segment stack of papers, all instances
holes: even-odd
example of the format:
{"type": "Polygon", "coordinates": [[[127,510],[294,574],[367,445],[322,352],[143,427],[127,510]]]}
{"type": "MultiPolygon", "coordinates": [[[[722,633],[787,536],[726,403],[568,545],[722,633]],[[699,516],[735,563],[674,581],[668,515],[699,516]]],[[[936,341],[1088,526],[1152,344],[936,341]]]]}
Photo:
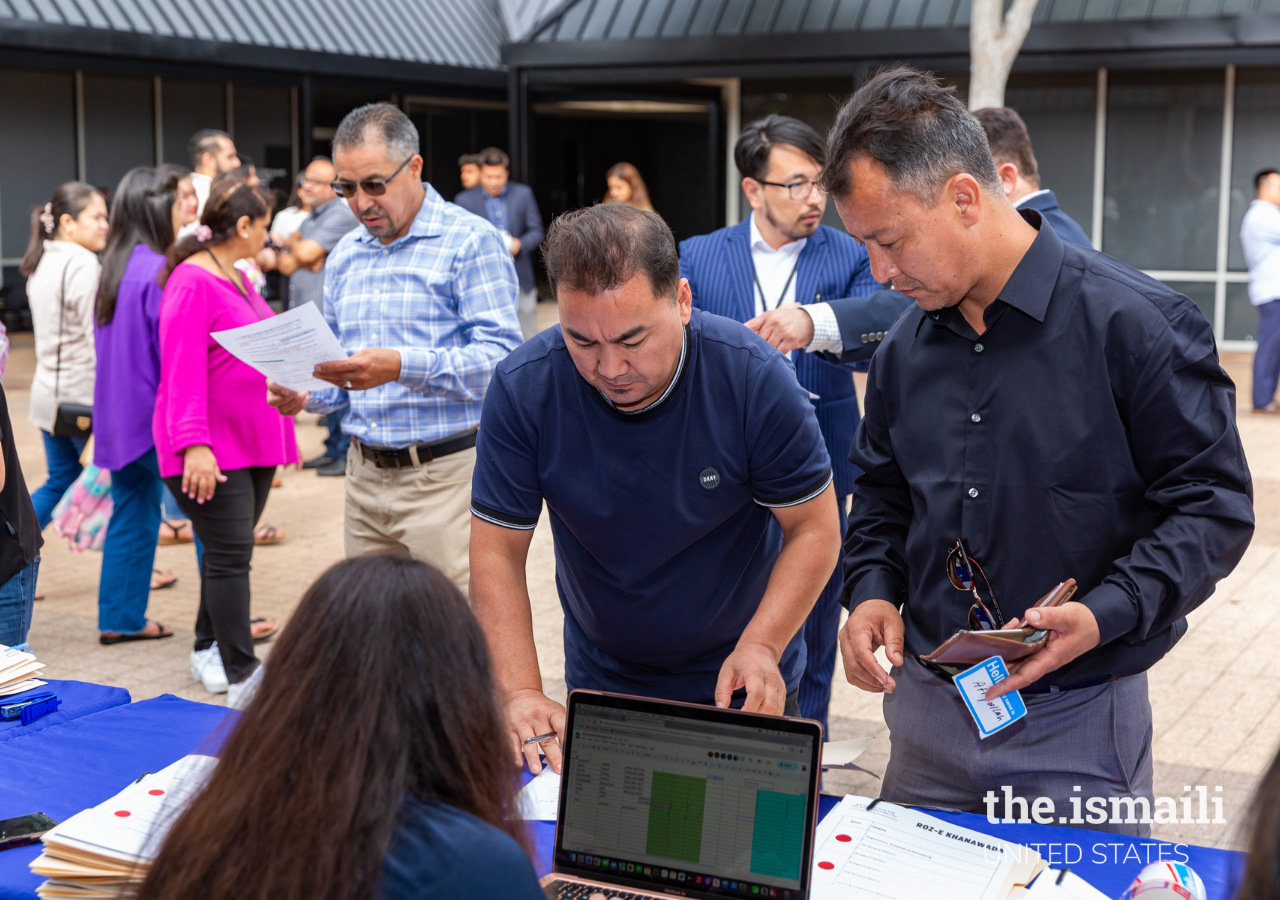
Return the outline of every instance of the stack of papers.
{"type": "Polygon", "coordinates": [[[1036,879],[1029,890],[1015,894],[1015,898],[1020,897],[1029,900],[1111,900],[1108,896],[1092,886],[1069,870],[1046,869],[1036,879]]]}
{"type": "Polygon", "coordinates": [[[816,833],[811,897],[815,900],[932,900],[1007,900],[1018,895],[1046,865],[1035,850],[962,828],[915,810],[882,801],[869,810],[870,799],[849,795],[820,822],[816,833]]]}
{"type": "Polygon", "coordinates": [[[43,836],[43,852],[30,865],[31,871],[48,879],[36,891],[41,898],[76,898],[80,900],[107,900],[135,896],[171,825],[210,774],[217,760],[213,757],[190,755],[154,774],[145,775],[108,801],[74,815],[43,836]]]}
{"type": "Polygon", "coordinates": [[[823,746],[821,760],[821,766],[823,770],[834,769],[859,770],[878,778],[874,773],[856,764],[855,760],[872,744],[872,738],[863,738],[836,742],[826,742],[823,746]]]}
{"type": "Polygon", "coordinates": [[[32,677],[39,669],[45,668],[45,664],[38,662],[35,655],[27,651],[14,649],[0,644],[0,697],[21,693],[45,685],[45,681],[32,677]]]}

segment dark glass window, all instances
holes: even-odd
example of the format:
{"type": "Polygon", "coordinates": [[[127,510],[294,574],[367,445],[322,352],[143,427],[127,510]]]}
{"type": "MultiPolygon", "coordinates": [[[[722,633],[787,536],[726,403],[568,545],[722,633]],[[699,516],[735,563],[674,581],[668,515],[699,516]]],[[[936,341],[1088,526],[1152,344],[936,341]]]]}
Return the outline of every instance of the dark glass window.
{"type": "Polygon", "coordinates": [[[292,124],[290,92],[287,87],[244,85],[236,84],[234,88],[233,99],[234,137],[237,150],[253,158],[260,180],[288,196],[291,192],[292,162],[292,124]]]}
{"type": "Polygon", "coordinates": [[[154,94],[153,80],[147,78],[124,77],[84,74],[83,81],[86,168],[86,178],[90,183],[113,192],[122,176],[135,166],[153,166],[155,159],[154,122],[153,100],[154,94]]]}
{"type": "Polygon", "coordinates": [[[1097,106],[1097,78],[1093,72],[1076,75],[1023,75],[1012,78],[1006,91],[1005,103],[1019,113],[1026,124],[1039,170],[1042,188],[1053,190],[1060,206],[1090,235],[1092,228],[1094,168],[1097,106]]]}
{"type": "Polygon", "coordinates": [[[0,70],[0,122],[5,123],[0,132],[0,198],[4,222],[0,234],[0,251],[5,258],[17,259],[24,254],[30,235],[30,216],[32,207],[44,204],[59,185],[76,177],[75,101],[73,74],[46,71],[0,70]]]}
{"type": "Polygon", "coordinates": [[[192,135],[203,128],[226,129],[225,110],[226,92],[225,83],[220,81],[185,81],[165,78],[162,82],[163,132],[164,161],[190,167],[192,162],[188,154],[188,144],[192,135]]]}
{"type": "Polygon", "coordinates": [[[1232,151],[1231,200],[1228,240],[1228,269],[1242,272],[1247,268],[1239,238],[1242,219],[1255,194],[1253,179],[1256,172],[1264,168],[1280,168],[1280,69],[1238,70],[1236,84],[1232,151]]]}
{"type": "Polygon", "coordinates": [[[1257,310],[1249,300],[1247,283],[1230,282],[1226,283],[1225,305],[1224,340],[1256,340],[1258,321],[1257,310]]]}
{"type": "Polygon", "coordinates": [[[1107,137],[1103,250],[1139,269],[1213,270],[1216,263],[1217,208],[1221,158],[1224,70],[1176,71],[1113,74],[1108,90],[1107,137]]]}

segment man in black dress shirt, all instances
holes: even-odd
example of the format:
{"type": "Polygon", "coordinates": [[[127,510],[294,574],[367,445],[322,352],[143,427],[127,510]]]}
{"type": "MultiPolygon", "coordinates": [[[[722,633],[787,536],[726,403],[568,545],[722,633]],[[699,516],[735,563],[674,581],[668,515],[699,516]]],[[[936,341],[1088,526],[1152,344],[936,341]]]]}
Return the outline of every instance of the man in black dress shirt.
{"type": "Polygon", "coordinates": [[[1186,614],[1204,601],[1245,552],[1253,532],[1252,487],[1234,420],[1235,387],[1219,365],[1210,326],[1191,300],[1109,256],[1062,240],[1035,210],[1015,210],[1004,195],[980,125],[934,77],[899,67],[874,76],[845,104],[832,128],[825,183],[850,234],[866,244],[876,280],[892,284],[917,303],[899,318],[872,359],[862,423],[849,456],[862,470],[846,540],[845,595],[851,615],[840,636],[847,678],[863,690],[882,692],[893,749],[880,796],[890,800],[990,812],[983,798],[994,791],[996,815],[1006,815],[1003,787],[1024,799],[1050,798],[1053,822],[1147,835],[1151,825],[1110,802],[1116,797],[1152,798],[1151,715],[1145,674],[1186,632],[1186,614]],[[1048,630],[1048,643],[988,697],[1020,688],[1029,711],[1025,718],[982,742],[954,684],[916,661],[966,624],[973,596],[952,586],[945,563],[950,548],[960,539],[985,573],[1005,620],[1048,630]],[[1079,581],[1077,599],[1054,609],[1028,609],[1067,577],[1079,581]],[[1081,819],[1079,801],[1102,797],[1107,820],[1081,819]],[[872,655],[882,645],[893,668],[887,674],[872,655]]]}

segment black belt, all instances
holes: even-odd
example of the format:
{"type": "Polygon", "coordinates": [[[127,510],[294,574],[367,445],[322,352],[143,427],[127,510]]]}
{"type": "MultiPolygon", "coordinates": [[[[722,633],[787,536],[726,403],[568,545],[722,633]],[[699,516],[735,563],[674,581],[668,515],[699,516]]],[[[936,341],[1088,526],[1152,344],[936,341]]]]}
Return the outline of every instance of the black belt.
{"type": "Polygon", "coordinates": [[[472,429],[465,433],[438,441],[399,449],[379,449],[357,442],[361,455],[379,468],[396,468],[415,467],[412,451],[416,450],[418,465],[461,451],[472,448],[476,445],[477,429],[472,429]]]}

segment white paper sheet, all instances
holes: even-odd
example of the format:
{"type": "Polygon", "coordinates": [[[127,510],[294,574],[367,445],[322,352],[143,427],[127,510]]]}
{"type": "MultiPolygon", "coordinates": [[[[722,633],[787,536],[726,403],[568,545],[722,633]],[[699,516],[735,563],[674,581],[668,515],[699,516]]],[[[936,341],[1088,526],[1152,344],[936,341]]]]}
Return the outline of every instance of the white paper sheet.
{"type": "Polygon", "coordinates": [[[868,771],[859,766],[855,765],[855,761],[871,744],[873,738],[865,738],[833,742],[827,742],[823,744],[821,760],[822,769],[846,768],[868,771]]]}
{"type": "Polygon", "coordinates": [[[95,807],[83,811],[68,819],[44,836],[45,845],[54,846],[61,840],[81,845],[103,855],[119,859],[152,859],[170,826],[189,800],[203,784],[217,763],[217,758],[192,754],[181,759],[157,773],[148,775],[127,787],[117,795],[95,807]]]}
{"type": "Polygon", "coordinates": [[[314,302],[305,304],[276,316],[238,328],[212,333],[213,337],[231,354],[283,386],[296,391],[311,391],[333,386],[311,376],[315,365],[348,357],[314,302]]]}
{"type": "Polygon", "coordinates": [[[556,821],[558,811],[561,776],[555,773],[550,766],[545,764],[542,772],[522,788],[517,797],[522,819],[556,821]]]}
{"type": "Polygon", "coordinates": [[[1015,883],[1026,883],[1037,867],[1043,865],[1035,851],[950,824],[925,813],[884,802],[867,811],[868,799],[849,795],[820,822],[816,835],[811,897],[815,900],[962,900],[1005,900],[1015,883]]]}

